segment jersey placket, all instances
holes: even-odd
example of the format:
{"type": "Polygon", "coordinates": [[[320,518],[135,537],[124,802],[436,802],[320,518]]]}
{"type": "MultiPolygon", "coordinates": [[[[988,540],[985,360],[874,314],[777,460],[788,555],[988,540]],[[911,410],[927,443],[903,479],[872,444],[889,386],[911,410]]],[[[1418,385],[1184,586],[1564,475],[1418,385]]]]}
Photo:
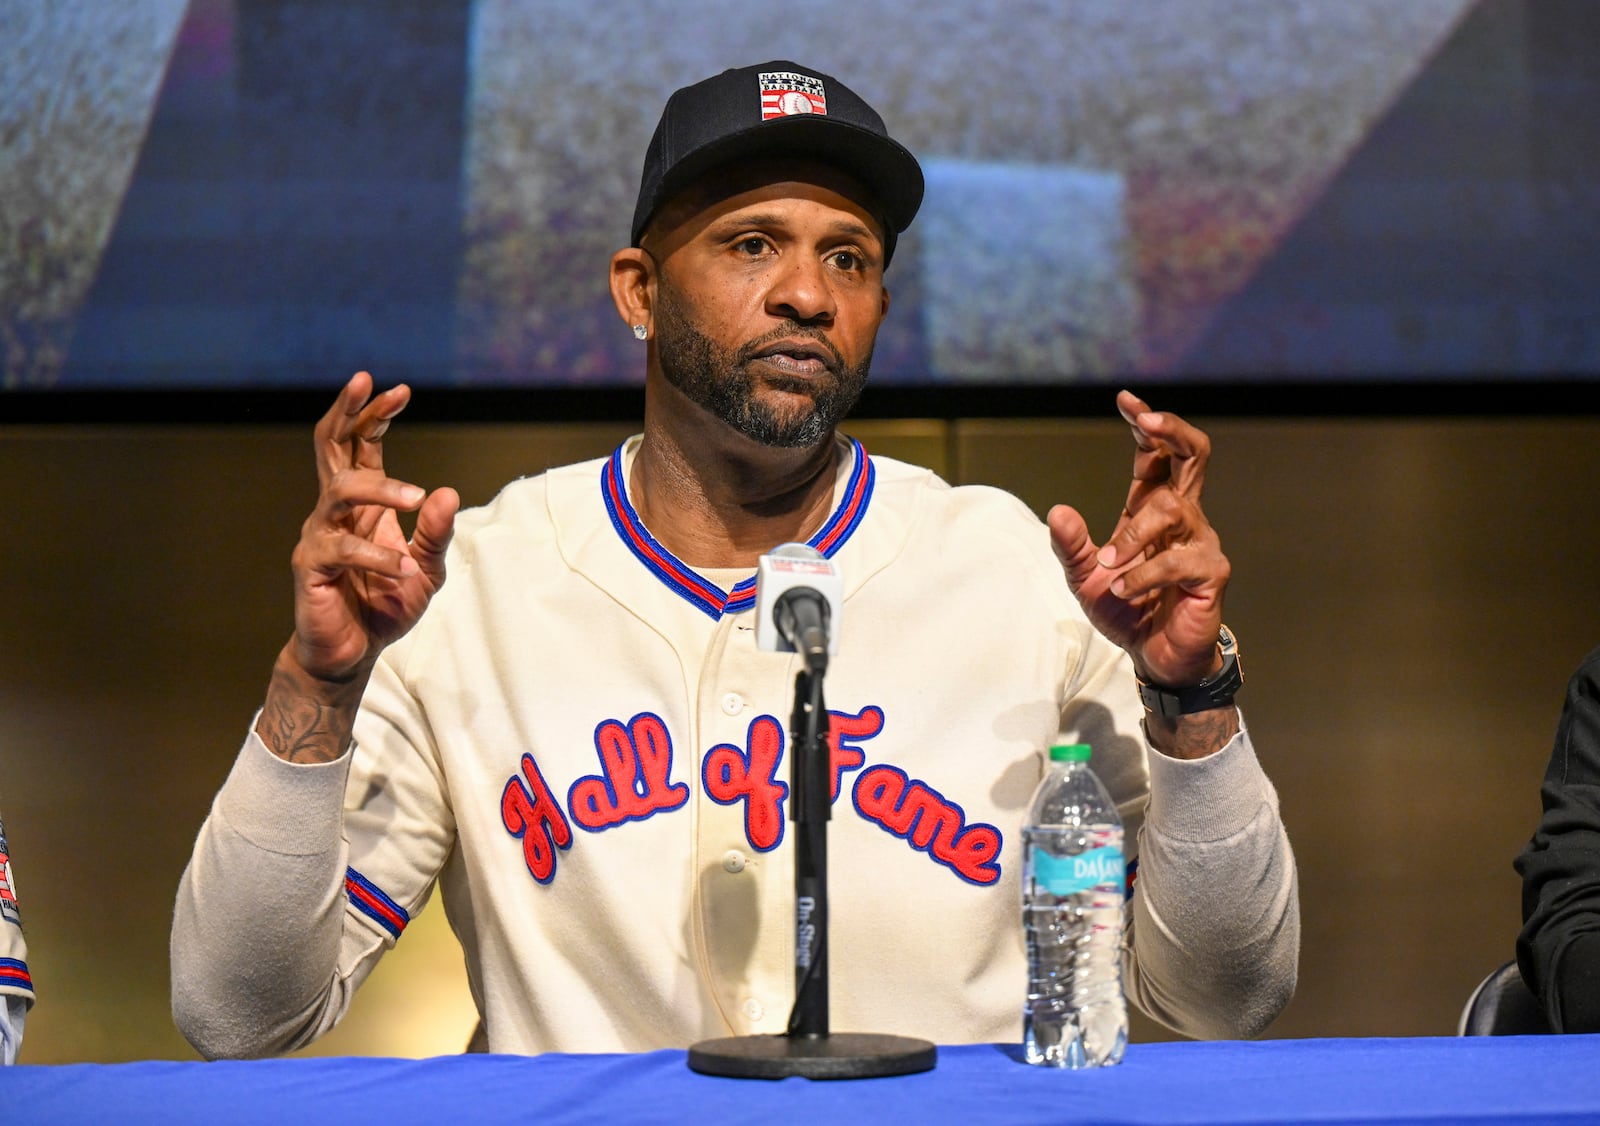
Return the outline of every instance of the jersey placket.
{"type": "MultiPolygon", "coordinates": [[[[674,594],[715,621],[697,676],[690,668],[689,682],[696,685],[692,739],[696,776],[691,782],[694,810],[695,940],[702,973],[724,1024],[736,1034],[782,1032],[793,995],[793,862],[788,840],[788,722],[797,664],[791,655],[756,652],[754,619],[755,583],[753,575],[725,588],[682,562],[650,534],[627,497],[627,444],[614,452],[601,473],[601,493],[612,526],[633,557],[674,594]]],[[[808,542],[830,558],[850,537],[864,517],[872,493],[874,470],[863,446],[852,440],[836,489],[835,509],[808,542]]],[[[679,645],[680,654],[690,660],[692,646],[679,645]]]]}

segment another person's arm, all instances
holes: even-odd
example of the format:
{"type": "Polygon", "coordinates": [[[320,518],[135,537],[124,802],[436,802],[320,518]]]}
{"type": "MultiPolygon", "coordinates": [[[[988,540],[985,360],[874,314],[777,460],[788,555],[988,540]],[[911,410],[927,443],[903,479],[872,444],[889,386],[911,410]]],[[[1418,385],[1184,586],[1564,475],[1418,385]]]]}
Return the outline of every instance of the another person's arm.
{"type": "MultiPolygon", "coordinates": [[[[1259,1035],[1291,999],[1297,976],[1300,926],[1296,869],[1274,789],[1260,766],[1237,708],[1230,704],[1170,717],[1147,711],[1142,725],[1150,747],[1150,798],[1141,829],[1138,876],[1134,898],[1130,992],[1145,1011],[1185,1034],[1218,1038],[1259,1035]]],[[[1231,567],[1200,504],[1210,447],[1207,435],[1175,415],[1154,412],[1138,397],[1123,391],[1117,403],[1136,440],[1133,479],[1122,514],[1104,545],[1095,545],[1080,514],[1062,505],[1051,511],[1048,523],[1069,584],[1095,628],[1127,653],[1140,680],[1171,690],[1193,687],[1221,671],[1222,602],[1231,567]]]]}
{"type": "Polygon", "coordinates": [[[1542,816],[1535,833],[1515,863],[1523,881],[1523,927],[1515,948],[1523,977],[1538,996],[1553,1028],[1559,1032],[1600,1032],[1600,648],[1588,656],[1570,680],[1549,764],[1541,788],[1542,816]]]}
{"type": "Polygon", "coordinates": [[[384,475],[381,438],[410,395],[403,385],[373,397],[370,377],[362,372],[350,381],[315,430],[316,456],[321,493],[294,549],[295,630],[275,664],[265,702],[200,834],[177,896],[171,944],[173,1010],[180,1029],[204,1056],[262,1055],[307,1043],[338,1021],[352,993],[385,947],[381,929],[351,925],[346,905],[351,874],[344,825],[344,807],[357,709],[384,648],[410,630],[444,580],[444,558],[459,501],[452,489],[429,493],[384,475]],[[417,511],[416,531],[407,542],[396,513],[417,511]]]}
{"type": "Polygon", "coordinates": [[[26,1016],[35,998],[27,958],[27,949],[21,926],[21,914],[15,891],[14,876],[4,826],[0,822],[0,1066],[16,1063],[23,1036],[26,1016]]]}

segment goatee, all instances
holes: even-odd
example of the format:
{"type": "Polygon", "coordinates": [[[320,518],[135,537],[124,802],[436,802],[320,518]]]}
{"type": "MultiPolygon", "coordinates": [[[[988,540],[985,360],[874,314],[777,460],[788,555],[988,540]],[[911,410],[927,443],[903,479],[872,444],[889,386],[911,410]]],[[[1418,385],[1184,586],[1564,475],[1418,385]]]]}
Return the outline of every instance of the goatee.
{"type": "Polygon", "coordinates": [[[657,350],[664,378],[690,400],[742,434],[763,445],[786,448],[811,447],[827,439],[857,401],[867,380],[871,352],[857,365],[847,365],[835,347],[818,331],[793,320],[734,350],[721,348],[692,325],[664,287],[658,289],[656,312],[657,350]],[[826,377],[818,379],[787,378],[766,371],[759,378],[747,370],[756,352],[776,341],[801,338],[817,343],[827,352],[826,377]],[[756,396],[758,381],[779,390],[809,396],[809,407],[780,410],[756,396]]]}

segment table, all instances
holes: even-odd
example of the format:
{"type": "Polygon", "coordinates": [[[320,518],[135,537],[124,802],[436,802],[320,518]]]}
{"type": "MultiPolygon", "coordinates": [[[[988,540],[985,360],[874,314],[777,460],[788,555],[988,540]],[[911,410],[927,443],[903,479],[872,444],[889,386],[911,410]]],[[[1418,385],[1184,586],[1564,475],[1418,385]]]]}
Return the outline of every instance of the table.
{"type": "Polygon", "coordinates": [[[1036,1126],[1051,1123],[1547,1123],[1600,1121],[1600,1036],[1323,1039],[1132,1044],[1121,1066],[1090,1072],[1051,1071],[1024,1065],[1017,1045],[941,1046],[934,1071],[892,1078],[841,1081],[724,1079],[690,1072],[683,1051],[667,1050],[635,1055],[455,1056],[416,1060],[356,1057],[204,1062],[155,1061],[119,1064],[27,1065],[0,1070],[0,1120],[10,1126],[68,1123],[386,1124],[614,1123],[779,1124],[1015,1123],[1036,1126]]]}

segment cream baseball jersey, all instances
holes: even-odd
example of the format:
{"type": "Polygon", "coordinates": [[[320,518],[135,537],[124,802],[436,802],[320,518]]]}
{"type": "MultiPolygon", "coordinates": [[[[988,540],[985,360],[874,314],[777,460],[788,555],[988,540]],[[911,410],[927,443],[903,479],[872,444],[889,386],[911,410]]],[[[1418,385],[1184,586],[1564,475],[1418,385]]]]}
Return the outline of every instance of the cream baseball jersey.
{"type": "MultiPolygon", "coordinates": [[[[344,788],[343,838],[320,878],[344,883],[342,917],[325,910],[285,932],[311,957],[337,928],[337,965],[319,965],[324,1008],[276,1035],[298,1044],[337,1021],[352,991],[439,885],[493,1052],[646,1050],[720,1035],[782,1031],[793,995],[793,898],[786,749],[797,656],[756,649],[753,576],[705,576],[672,557],[639,521],[623,486],[637,438],[606,458],[512,483],[489,506],[459,516],[446,583],[414,630],[385,653],[364,698],[344,788]]],[[[845,586],[839,644],[825,680],[834,803],[829,824],[831,1027],[913,1035],[944,1043],[1017,1039],[1024,982],[1018,826],[1041,769],[1041,753],[1064,732],[1096,747],[1095,766],[1118,801],[1136,857],[1150,789],[1149,761],[1129,659],[1089,626],[1067,587],[1043,526],[1017,499],[991,488],[952,488],[930,473],[844,443],[832,514],[809,542],[837,563],[845,586]]],[[[1182,915],[1234,883],[1270,899],[1294,880],[1273,797],[1246,741],[1208,784],[1228,797],[1198,816],[1222,838],[1244,839],[1223,859],[1165,861],[1182,915]]],[[[223,873],[262,869],[277,826],[260,819],[233,835],[226,825],[314,778],[248,742],[204,832],[181,895],[174,953],[203,946],[187,911],[250,912],[221,904],[223,873]]],[[[1210,946],[1146,921],[1142,883],[1133,905],[1137,954],[1160,970],[1163,944],[1180,947],[1174,967],[1210,946]]],[[[1133,994],[1163,1019],[1181,1024],[1191,985],[1156,980],[1132,957],[1133,994]]],[[[1255,944],[1282,921],[1252,902],[1240,913],[1255,944]]],[[[240,937],[263,922],[235,920],[240,937]]]]}

